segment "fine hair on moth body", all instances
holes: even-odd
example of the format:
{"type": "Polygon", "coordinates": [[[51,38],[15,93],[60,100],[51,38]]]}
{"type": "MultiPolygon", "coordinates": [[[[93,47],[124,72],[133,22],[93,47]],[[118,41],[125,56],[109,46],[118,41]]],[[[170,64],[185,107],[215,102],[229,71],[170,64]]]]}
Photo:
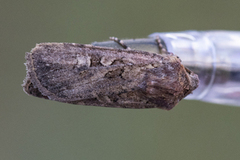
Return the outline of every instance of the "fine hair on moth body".
{"type": "Polygon", "coordinates": [[[115,37],[109,37],[124,49],[119,49],[72,43],[42,43],[38,44],[31,51],[26,53],[26,59],[27,75],[24,81],[23,88],[27,94],[42,98],[68,103],[82,105],[98,106],[122,108],[159,108],[169,110],[173,108],[178,102],[189,94],[198,87],[199,80],[197,75],[182,65],[180,58],[171,53],[167,52],[162,45],[160,37],[156,37],[155,41],[159,49],[159,53],[153,53],[136,50],[132,50],[121,40],[115,37]]]}

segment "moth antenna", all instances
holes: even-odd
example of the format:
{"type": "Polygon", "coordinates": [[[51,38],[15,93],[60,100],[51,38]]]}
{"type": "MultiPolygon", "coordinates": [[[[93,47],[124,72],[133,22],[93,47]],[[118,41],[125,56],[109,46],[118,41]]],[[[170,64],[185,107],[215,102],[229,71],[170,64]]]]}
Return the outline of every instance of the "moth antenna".
{"type": "Polygon", "coordinates": [[[109,39],[115,42],[125,49],[129,49],[130,51],[131,48],[127,46],[124,42],[116,37],[109,37],[109,39]]]}
{"type": "Polygon", "coordinates": [[[158,46],[160,54],[164,53],[165,51],[166,53],[166,50],[161,43],[161,40],[159,36],[158,37],[157,35],[155,40],[158,46]]]}

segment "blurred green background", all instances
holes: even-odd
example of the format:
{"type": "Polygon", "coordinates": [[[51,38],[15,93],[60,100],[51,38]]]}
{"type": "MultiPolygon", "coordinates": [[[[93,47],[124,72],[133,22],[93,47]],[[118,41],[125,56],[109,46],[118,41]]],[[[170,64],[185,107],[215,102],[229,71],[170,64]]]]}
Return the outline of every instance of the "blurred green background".
{"type": "Polygon", "coordinates": [[[107,40],[109,36],[116,36],[120,38],[143,38],[154,32],[178,31],[187,30],[211,30],[215,29],[234,30],[240,30],[240,0],[234,0],[200,0],[130,0],[126,1],[106,0],[99,1],[95,0],[81,0],[77,1],[49,0],[34,1],[30,0],[1,0],[0,11],[0,73],[1,81],[0,102],[0,160],[53,160],[74,160],[78,159],[93,160],[153,160],[157,159],[170,160],[208,160],[212,159],[223,160],[234,160],[240,158],[240,108],[194,101],[181,101],[177,107],[170,111],[166,111],[158,109],[145,109],[141,110],[108,108],[88,106],[78,106],[41,99],[26,95],[23,91],[21,85],[26,73],[24,63],[25,52],[30,51],[38,42],[63,42],[90,43],[94,41],[100,41],[107,40]]]}

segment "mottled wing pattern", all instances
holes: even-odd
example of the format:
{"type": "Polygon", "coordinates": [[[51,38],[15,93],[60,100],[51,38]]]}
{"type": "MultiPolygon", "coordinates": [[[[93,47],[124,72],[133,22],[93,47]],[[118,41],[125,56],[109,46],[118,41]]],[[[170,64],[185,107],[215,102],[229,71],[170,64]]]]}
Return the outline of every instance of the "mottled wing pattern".
{"type": "Polygon", "coordinates": [[[190,93],[198,86],[198,77],[190,71],[185,69],[180,60],[175,56],[171,54],[158,54],[139,51],[119,49],[114,49],[98,47],[94,47],[89,45],[83,45],[72,43],[41,43],[32,49],[30,53],[26,53],[27,76],[23,85],[24,89],[28,94],[43,98],[69,103],[85,105],[128,108],[153,108],[172,109],[179,101],[190,93]]]}

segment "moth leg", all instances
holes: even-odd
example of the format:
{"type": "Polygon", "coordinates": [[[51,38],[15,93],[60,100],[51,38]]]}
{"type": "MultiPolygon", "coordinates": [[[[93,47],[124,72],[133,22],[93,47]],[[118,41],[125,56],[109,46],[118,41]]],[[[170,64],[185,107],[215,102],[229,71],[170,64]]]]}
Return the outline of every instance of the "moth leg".
{"type": "MultiPolygon", "coordinates": [[[[163,47],[162,43],[161,45],[161,40],[159,36],[158,37],[157,35],[155,40],[158,46],[160,54],[161,54],[165,53],[171,55],[175,55],[171,52],[166,52],[168,51],[164,48],[163,47]]],[[[177,56],[176,56],[180,61],[181,62],[182,62],[180,58],[177,56]]]]}
{"type": "Polygon", "coordinates": [[[116,37],[109,37],[109,39],[115,42],[125,49],[130,49],[128,50],[132,49],[125,44],[124,43],[124,42],[116,37]]]}
{"type": "MultiPolygon", "coordinates": [[[[161,40],[159,36],[158,37],[157,35],[155,40],[158,46],[160,54],[165,53],[167,53],[166,49],[165,49],[161,43],[161,40]]],[[[170,54],[172,54],[171,52],[170,54]]]]}

